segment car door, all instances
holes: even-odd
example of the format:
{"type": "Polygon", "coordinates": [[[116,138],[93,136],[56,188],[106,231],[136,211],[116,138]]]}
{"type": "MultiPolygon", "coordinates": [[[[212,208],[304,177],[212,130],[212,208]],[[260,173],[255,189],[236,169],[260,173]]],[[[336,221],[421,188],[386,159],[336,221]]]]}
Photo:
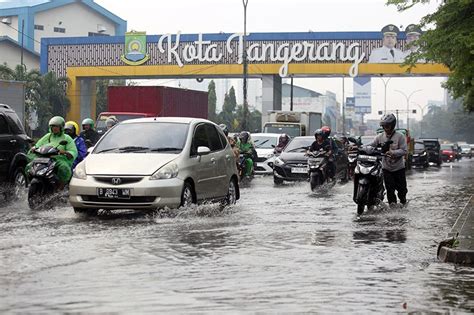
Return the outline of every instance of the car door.
{"type": "Polygon", "coordinates": [[[216,159],[212,151],[208,154],[198,156],[197,151],[198,147],[203,146],[211,149],[205,123],[201,123],[196,126],[194,131],[191,149],[191,158],[194,162],[195,167],[193,169],[195,181],[195,188],[196,196],[198,200],[208,199],[212,197],[211,192],[213,191],[215,184],[216,170],[215,172],[216,164],[216,159]]]}
{"type": "Polygon", "coordinates": [[[227,195],[227,188],[228,184],[226,168],[226,163],[228,156],[224,149],[225,148],[219,136],[219,132],[217,130],[215,125],[211,124],[206,124],[206,129],[210,144],[211,153],[215,161],[215,169],[214,167],[215,175],[214,173],[215,178],[213,179],[214,185],[210,194],[213,197],[221,197],[227,195]]]}
{"type": "Polygon", "coordinates": [[[6,118],[3,113],[0,113],[0,181],[6,181],[8,178],[9,167],[13,157],[13,153],[15,145],[15,139],[11,133],[9,125],[6,118]]]}

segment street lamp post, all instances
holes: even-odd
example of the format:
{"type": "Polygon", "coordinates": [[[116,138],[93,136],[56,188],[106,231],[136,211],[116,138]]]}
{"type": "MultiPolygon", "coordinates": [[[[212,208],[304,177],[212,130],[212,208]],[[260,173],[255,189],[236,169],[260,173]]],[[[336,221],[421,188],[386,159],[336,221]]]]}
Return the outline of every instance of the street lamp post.
{"type": "Polygon", "coordinates": [[[397,92],[401,94],[406,98],[407,104],[407,129],[409,129],[409,101],[412,95],[423,90],[419,89],[414,91],[407,96],[405,93],[399,90],[394,90],[397,92]]]}
{"type": "Polygon", "coordinates": [[[389,79],[386,81],[381,77],[382,82],[383,80],[384,86],[384,114],[386,114],[387,110],[386,112],[387,98],[387,86],[391,78],[387,78],[389,79]]]}
{"type": "Polygon", "coordinates": [[[342,131],[344,136],[346,136],[345,123],[345,79],[343,75],[342,80],[342,121],[342,131]]]}
{"type": "Polygon", "coordinates": [[[421,117],[420,126],[420,138],[424,137],[423,136],[423,123],[424,115],[424,111],[425,107],[429,104],[427,104],[424,106],[422,106],[417,103],[412,103],[417,106],[419,107],[417,108],[420,108],[422,119],[421,117]]]}
{"type": "Polygon", "coordinates": [[[247,114],[248,110],[247,95],[247,84],[248,68],[247,59],[246,38],[247,34],[246,29],[246,14],[247,10],[248,0],[242,0],[242,1],[244,8],[244,24],[243,47],[243,112],[242,129],[245,130],[247,129],[247,114]]]}

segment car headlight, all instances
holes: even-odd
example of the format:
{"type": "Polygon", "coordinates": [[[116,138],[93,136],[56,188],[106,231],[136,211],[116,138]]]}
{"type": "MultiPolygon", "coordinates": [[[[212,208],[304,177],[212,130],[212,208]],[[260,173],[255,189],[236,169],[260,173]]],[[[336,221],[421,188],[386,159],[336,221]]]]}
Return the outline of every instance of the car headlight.
{"type": "Polygon", "coordinates": [[[86,170],[85,163],[83,160],[82,162],[78,164],[74,170],[73,175],[73,177],[78,179],[85,180],[87,179],[87,175],[86,170]]]}
{"type": "Polygon", "coordinates": [[[177,164],[174,162],[170,162],[155,172],[150,178],[150,180],[154,180],[165,179],[175,178],[178,174],[179,169],[177,164]]]}
{"type": "Polygon", "coordinates": [[[279,166],[281,166],[285,164],[283,160],[278,157],[277,157],[274,162],[274,165],[279,166]]]}

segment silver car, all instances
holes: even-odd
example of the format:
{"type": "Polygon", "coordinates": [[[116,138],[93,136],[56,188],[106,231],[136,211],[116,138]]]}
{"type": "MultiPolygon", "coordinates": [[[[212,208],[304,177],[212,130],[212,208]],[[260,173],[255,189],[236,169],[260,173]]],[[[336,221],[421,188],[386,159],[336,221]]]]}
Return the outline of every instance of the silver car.
{"type": "Polygon", "coordinates": [[[162,117],[163,118],[144,118],[125,121],[116,126],[103,136],[86,159],[75,168],[69,190],[69,200],[75,211],[81,213],[96,213],[98,209],[120,209],[153,210],[165,207],[175,208],[205,201],[220,201],[226,204],[234,204],[240,196],[236,165],[230,145],[220,128],[212,122],[203,119],[162,117]]]}

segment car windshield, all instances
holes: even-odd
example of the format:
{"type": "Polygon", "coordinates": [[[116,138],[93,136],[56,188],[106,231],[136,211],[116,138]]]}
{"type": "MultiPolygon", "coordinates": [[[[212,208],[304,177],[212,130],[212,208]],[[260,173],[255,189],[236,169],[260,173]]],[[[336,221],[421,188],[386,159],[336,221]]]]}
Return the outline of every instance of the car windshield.
{"type": "Polygon", "coordinates": [[[415,142],[415,146],[414,149],[416,150],[420,150],[420,151],[425,149],[425,145],[424,144],[419,142],[415,142]]]}
{"type": "Polygon", "coordinates": [[[277,143],[278,138],[274,136],[254,135],[252,135],[252,139],[255,145],[255,148],[266,149],[271,149],[278,144],[277,143]]]}
{"type": "Polygon", "coordinates": [[[452,145],[448,144],[442,144],[441,147],[442,150],[453,150],[453,149],[452,145]]]}
{"type": "Polygon", "coordinates": [[[439,147],[439,144],[437,142],[433,141],[424,141],[425,147],[428,148],[435,148],[439,147]]]}
{"type": "Polygon", "coordinates": [[[182,123],[158,122],[136,122],[138,123],[120,124],[115,127],[101,139],[94,150],[94,153],[103,153],[107,152],[120,153],[126,153],[135,152],[139,153],[146,152],[153,152],[180,153],[185,145],[188,129],[188,124],[182,123]]]}
{"type": "Polygon", "coordinates": [[[266,123],[264,132],[269,133],[274,133],[281,134],[285,133],[289,135],[291,137],[296,137],[301,135],[300,132],[300,127],[299,125],[280,123],[273,123],[271,124],[267,124],[266,123]]]}
{"type": "Polygon", "coordinates": [[[127,120],[146,117],[143,115],[138,115],[114,114],[112,115],[100,115],[98,119],[97,118],[96,127],[98,129],[105,129],[106,127],[106,122],[108,118],[114,118],[118,120],[120,122],[127,120]]]}
{"type": "Polygon", "coordinates": [[[460,147],[464,149],[470,149],[471,148],[469,144],[461,144],[460,147]]]}
{"type": "Polygon", "coordinates": [[[308,138],[297,137],[293,139],[292,139],[285,149],[284,152],[303,152],[307,150],[315,140],[313,140],[315,139],[310,137],[308,138]]]}

